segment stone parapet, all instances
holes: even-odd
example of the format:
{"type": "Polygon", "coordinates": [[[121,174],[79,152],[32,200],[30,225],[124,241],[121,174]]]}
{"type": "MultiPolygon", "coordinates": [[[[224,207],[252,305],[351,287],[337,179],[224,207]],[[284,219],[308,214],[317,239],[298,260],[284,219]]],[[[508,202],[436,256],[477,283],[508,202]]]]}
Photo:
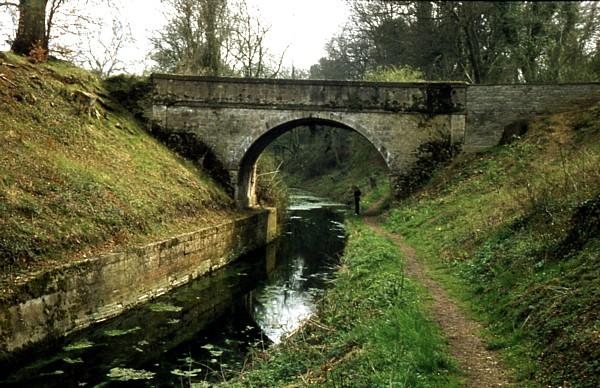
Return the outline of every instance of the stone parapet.
{"type": "Polygon", "coordinates": [[[153,100],[156,105],[196,107],[274,109],[345,111],[367,111],[441,114],[442,113],[460,113],[464,111],[466,99],[466,84],[458,82],[431,82],[409,83],[303,80],[258,79],[205,77],[152,74],[153,100]]]}

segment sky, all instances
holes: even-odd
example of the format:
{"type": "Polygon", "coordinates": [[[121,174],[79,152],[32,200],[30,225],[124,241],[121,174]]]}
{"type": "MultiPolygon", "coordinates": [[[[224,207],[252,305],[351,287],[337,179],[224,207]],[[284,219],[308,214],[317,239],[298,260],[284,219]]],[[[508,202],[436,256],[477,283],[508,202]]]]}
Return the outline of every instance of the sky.
{"type": "MultiPolygon", "coordinates": [[[[264,25],[271,26],[267,39],[267,45],[278,58],[285,49],[284,66],[308,69],[326,54],[324,47],[327,41],[343,27],[349,12],[345,0],[246,0],[251,12],[257,12],[264,25]]],[[[166,16],[160,0],[113,0],[122,20],[129,23],[135,42],[128,45],[121,53],[123,60],[128,63],[130,72],[140,73],[151,64],[148,57],[151,47],[149,39],[155,31],[165,24],[166,16]]],[[[98,6],[93,9],[93,18],[109,20],[111,12],[116,11],[107,7],[98,6]]],[[[0,15],[0,29],[7,31],[10,19],[0,15]]],[[[101,34],[91,41],[106,39],[106,32],[101,34]]],[[[9,49],[5,42],[0,42],[0,51],[9,49]]]]}

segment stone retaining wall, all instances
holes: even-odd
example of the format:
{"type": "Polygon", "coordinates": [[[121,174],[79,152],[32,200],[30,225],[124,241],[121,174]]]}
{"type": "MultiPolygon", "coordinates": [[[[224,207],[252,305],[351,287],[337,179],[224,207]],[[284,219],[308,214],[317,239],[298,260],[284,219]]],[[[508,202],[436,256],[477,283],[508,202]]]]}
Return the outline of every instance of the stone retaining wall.
{"type": "Polygon", "coordinates": [[[482,151],[498,144],[506,127],[518,121],[528,120],[536,115],[558,113],[568,111],[578,107],[586,107],[592,103],[600,101],[600,83],[585,83],[580,84],[542,84],[534,85],[530,84],[498,85],[469,85],[467,89],[467,121],[465,139],[463,147],[464,151],[482,151]]]}
{"type": "Polygon", "coordinates": [[[277,236],[276,209],[268,209],[255,212],[228,222],[125,251],[92,258],[41,273],[22,284],[11,298],[0,301],[0,356],[5,356],[13,351],[22,349],[44,340],[60,337],[115,316],[132,307],[162,294],[191,280],[223,266],[249,251],[265,245],[277,236]]]}

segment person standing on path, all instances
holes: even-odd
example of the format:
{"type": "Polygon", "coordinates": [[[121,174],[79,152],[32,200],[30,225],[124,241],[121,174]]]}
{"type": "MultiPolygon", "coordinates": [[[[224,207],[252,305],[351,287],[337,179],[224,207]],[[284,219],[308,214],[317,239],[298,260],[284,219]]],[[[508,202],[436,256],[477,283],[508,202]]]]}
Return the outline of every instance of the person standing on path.
{"type": "Polygon", "coordinates": [[[360,200],[361,192],[360,190],[357,186],[353,186],[353,191],[355,207],[355,214],[358,215],[360,214],[360,200]]]}

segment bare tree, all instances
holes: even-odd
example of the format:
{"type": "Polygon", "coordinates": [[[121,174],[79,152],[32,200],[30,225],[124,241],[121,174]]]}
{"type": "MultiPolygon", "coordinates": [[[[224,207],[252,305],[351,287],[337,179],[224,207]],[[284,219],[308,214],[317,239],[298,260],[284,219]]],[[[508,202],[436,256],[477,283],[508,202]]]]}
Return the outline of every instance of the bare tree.
{"type": "MultiPolygon", "coordinates": [[[[77,55],[76,61],[85,67],[90,69],[102,77],[108,77],[119,72],[126,72],[126,65],[120,57],[123,48],[129,43],[133,42],[130,26],[120,21],[118,16],[113,16],[111,24],[111,28],[108,39],[98,39],[94,36],[88,36],[85,48],[77,55]]],[[[102,33],[98,30],[98,34],[102,33]]]]}
{"type": "Polygon", "coordinates": [[[258,17],[251,15],[245,0],[240,0],[235,3],[234,7],[237,11],[233,14],[231,19],[229,39],[226,41],[225,54],[229,64],[233,71],[239,73],[244,77],[277,77],[280,72],[283,59],[285,52],[278,58],[273,57],[265,44],[265,40],[270,30],[270,26],[265,26],[258,17]]]}
{"type": "Polygon", "coordinates": [[[252,15],[245,0],[238,0],[233,8],[237,10],[233,15],[231,26],[230,25],[231,32],[226,50],[229,57],[233,59],[229,65],[244,77],[267,77],[274,78],[282,75],[282,65],[286,50],[277,56],[273,54],[266,44],[267,39],[270,32],[271,26],[264,25],[259,16],[260,12],[257,8],[252,15]]]}

